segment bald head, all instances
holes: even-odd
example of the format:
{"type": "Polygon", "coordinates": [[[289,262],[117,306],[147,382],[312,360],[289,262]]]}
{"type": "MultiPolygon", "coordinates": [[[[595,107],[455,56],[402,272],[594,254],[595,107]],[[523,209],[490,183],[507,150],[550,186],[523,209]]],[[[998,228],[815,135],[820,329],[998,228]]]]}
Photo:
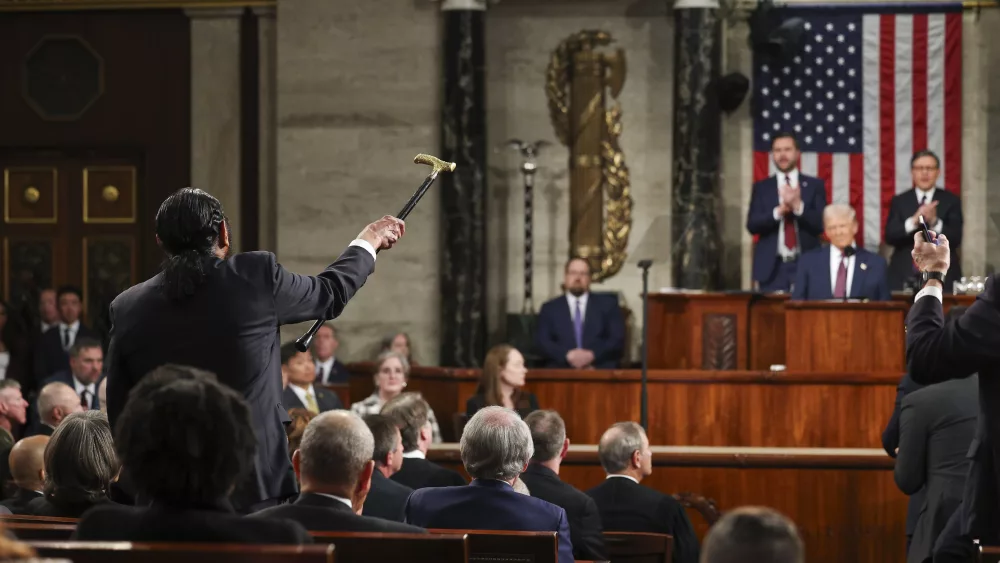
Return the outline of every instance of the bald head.
{"type": "Polygon", "coordinates": [[[35,491],[41,491],[43,487],[44,452],[49,440],[49,436],[40,435],[22,439],[13,446],[9,456],[10,471],[17,486],[23,489],[35,491]]]}
{"type": "Polygon", "coordinates": [[[349,411],[337,410],[322,413],[314,418],[306,427],[301,440],[298,453],[301,480],[304,489],[308,487],[317,492],[325,492],[321,489],[343,490],[355,488],[367,466],[371,462],[374,450],[374,438],[366,423],[357,415],[349,411]]]}
{"type": "Polygon", "coordinates": [[[45,385],[39,393],[38,402],[39,415],[42,422],[53,428],[57,428],[64,418],[73,413],[82,411],[81,401],[74,389],[65,383],[54,382],[45,385]]]}

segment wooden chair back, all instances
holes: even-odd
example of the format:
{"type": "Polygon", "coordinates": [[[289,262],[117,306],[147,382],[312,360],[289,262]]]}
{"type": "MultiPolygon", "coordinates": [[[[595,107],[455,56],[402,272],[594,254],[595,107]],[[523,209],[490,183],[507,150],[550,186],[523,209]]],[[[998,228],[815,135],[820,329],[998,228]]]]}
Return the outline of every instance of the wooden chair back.
{"type": "Polygon", "coordinates": [[[40,516],[11,514],[9,515],[0,515],[0,523],[18,522],[33,523],[71,524],[76,525],[80,519],[74,518],[40,516]]]}
{"type": "Polygon", "coordinates": [[[430,534],[463,534],[467,536],[470,563],[558,563],[558,532],[538,532],[514,531],[429,529],[430,534]]]}
{"type": "Polygon", "coordinates": [[[297,546],[191,543],[80,542],[50,542],[32,541],[27,544],[34,548],[40,558],[67,559],[76,563],[134,563],[139,560],[145,563],[176,563],[180,561],[187,563],[334,563],[334,545],[305,545],[297,546]]]}
{"type": "Polygon", "coordinates": [[[614,563],[670,563],[672,559],[673,538],[669,535],[661,534],[621,532],[603,532],[609,558],[614,563]]]}
{"type": "Polygon", "coordinates": [[[4,522],[4,528],[15,535],[21,541],[36,540],[59,541],[69,540],[76,528],[76,524],[46,523],[23,522],[17,521],[4,522]]]}
{"type": "Polygon", "coordinates": [[[326,532],[310,531],[315,543],[331,543],[335,546],[337,563],[367,563],[371,562],[398,563],[468,563],[468,549],[466,536],[461,534],[446,534],[440,535],[389,533],[351,532],[326,532]]]}
{"type": "Polygon", "coordinates": [[[979,561],[982,563],[1000,563],[1000,546],[979,546],[979,561]]]}

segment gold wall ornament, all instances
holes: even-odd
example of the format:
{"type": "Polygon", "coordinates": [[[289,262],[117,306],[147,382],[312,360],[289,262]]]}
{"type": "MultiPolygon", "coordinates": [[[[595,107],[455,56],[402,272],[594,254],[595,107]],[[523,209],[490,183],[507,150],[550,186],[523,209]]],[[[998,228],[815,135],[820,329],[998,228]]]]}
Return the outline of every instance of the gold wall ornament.
{"type": "Polygon", "coordinates": [[[596,51],[600,47],[609,45],[614,41],[609,33],[597,30],[584,30],[564,39],[552,53],[547,71],[546,90],[551,119],[557,136],[570,150],[570,254],[590,261],[594,281],[600,281],[614,276],[624,264],[631,225],[631,201],[629,173],[619,142],[622,129],[620,105],[616,102],[608,109],[609,96],[616,99],[623,88],[626,72],[625,55],[621,49],[611,53],[596,51]]]}
{"type": "Polygon", "coordinates": [[[112,185],[106,185],[102,190],[102,197],[105,201],[110,202],[115,202],[119,199],[120,193],[118,189],[112,185]]]}
{"type": "Polygon", "coordinates": [[[29,186],[24,190],[23,197],[25,201],[30,204],[33,204],[38,202],[41,196],[39,189],[34,186],[29,186]]]}

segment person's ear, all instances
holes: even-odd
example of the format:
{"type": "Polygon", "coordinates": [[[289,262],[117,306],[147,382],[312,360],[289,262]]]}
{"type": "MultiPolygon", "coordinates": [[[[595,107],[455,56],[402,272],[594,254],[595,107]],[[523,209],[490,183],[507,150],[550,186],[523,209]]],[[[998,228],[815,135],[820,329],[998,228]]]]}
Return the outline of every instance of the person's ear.
{"type": "Polygon", "coordinates": [[[223,220],[220,225],[218,246],[220,250],[224,251],[228,251],[230,244],[230,238],[228,220],[223,220]]]}
{"type": "Polygon", "coordinates": [[[363,507],[368,494],[371,488],[371,483],[375,465],[374,461],[372,459],[366,463],[359,476],[358,483],[355,489],[355,498],[351,500],[356,514],[361,515],[363,511],[363,507]]]}
{"type": "Polygon", "coordinates": [[[292,456],[292,466],[297,480],[301,483],[301,457],[300,450],[297,449],[292,456]]]}
{"type": "Polygon", "coordinates": [[[570,439],[566,438],[563,445],[562,449],[560,453],[560,459],[565,459],[568,453],[569,445],[570,447],[570,439]]]}
{"type": "Polygon", "coordinates": [[[433,432],[432,428],[429,424],[425,424],[420,430],[420,440],[429,442],[433,440],[433,432]]]}
{"type": "Polygon", "coordinates": [[[641,462],[642,454],[640,450],[635,450],[632,455],[631,460],[633,467],[639,470],[642,466],[641,462]]]}

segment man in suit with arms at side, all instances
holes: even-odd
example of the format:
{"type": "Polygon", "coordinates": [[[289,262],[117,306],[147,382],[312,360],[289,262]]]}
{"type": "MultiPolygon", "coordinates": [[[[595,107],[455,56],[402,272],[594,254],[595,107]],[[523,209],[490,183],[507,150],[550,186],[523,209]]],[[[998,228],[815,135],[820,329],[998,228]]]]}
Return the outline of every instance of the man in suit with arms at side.
{"type": "Polygon", "coordinates": [[[250,518],[284,519],[296,521],[309,531],[377,532],[388,533],[426,533],[423,529],[400,523],[362,515],[375,467],[373,459],[374,439],[366,424],[355,413],[341,410],[323,413],[312,420],[305,429],[299,449],[293,454],[292,463],[301,485],[301,492],[294,503],[276,506],[254,514],[250,518]]]}
{"type": "Polygon", "coordinates": [[[571,485],[560,480],[559,473],[561,462],[568,452],[570,442],[566,435],[565,423],[556,411],[540,410],[529,414],[524,420],[531,432],[534,452],[531,462],[520,478],[529,489],[531,495],[561,507],[565,510],[569,521],[571,540],[574,547],[574,557],[579,560],[608,560],[602,533],[602,528],[597,506],[591,498],[571,485]]]}
{"type": "Polygon", "coordinates": [[[399,429],[391,418],[381,414],[362,417],[374,437],[374,446],[373,459],[375,466],[372,478],[372,485],[365,502],[364,515],[402,522],[404,517],[403,510],[407,499],[414,490],[390,479],[391,476],[402,468],[403,457],[402,438],[399,429]]]}
{"type": "Polygon", "coordinates": [[[946,236],[955,258],[952,262],[944,285],[945,293],[951,293],[953,281],[961,278],[961,270],[958,258],[958,250],[961,245],[963,232],[963,218],[961,200],[958,196],[937,186],[940,173],[940,160],[936,154],[927,150],[916,152],[911,161],[911,171],[913,179],[913,188],[893,197],[885,226],[884,238],[886,243],[893,246],[889,269],[889,286],[891,291],[901,291],[909,280],[919,281],[920,272],[914,264],[910,254],[913,249],[913,235],[920,232],[919,216],[923,215],[929,229],[946,236]]]}
{"type": "Polygon", "coordinates": [[[591,271],[589,263],[581,258],[571,258],[566,264],[564,270],[564,287],[566,294],[545,302],[539,312],[536,331],[536,345],[547,367],[582,369],[586,368],[611,369],[618,367],[624,351],[624,322],[616,296],[590,293],[591,271]]]}
{"type": "Polygon", "coordinates": [[[856,245],[855,238],[859,229],[854,208],[844,204],[831,204],[824,209],[823,216],[825,232],[830,241],[830,245],[806,252],[800,257],[792,295],[794,300],[864,299],[874,301],[887,301],[891,299],[886,280],[886,263],[882,257],[856,245]]]}
{"type": "Polygon", "coordinates": [[[760,181],[753,186],[747,221],[747,229],[751,234],[759,237],[754,250],[752,277],[761,292],[789,291],[796,275],[796,263],[800,255],[819,246],[819,237],[823,230],[822,212],[827,202],[825,185],[822,180],[801,174],[798,169],[800,154],[797,141],[791,133],[780,133],[772,139],[772,158],[778,171],[776,175],[760,181]]]}
{"type": "Polygon", "coordinates": [[[315,368],[309,351],[299,352],[295,346],[295,342],[289,342],[281,346],[280,352],[282,364],[282,376],[288,383],[282,394],[282,405],[288,410],[295,408],[304,408],[316,414],[323,412],[344,408],[340,398],[334,393],[324,388],[318,384],[314,385],[315,375],[315,368]]]}
{"type": "Polygon", "coordinates": [[[457,472],[440,466],[426,459],[426,452],[433,440],[433,430],[429,418],[430,407],[419,393],[405,392],[391,399],[382,407],[381,414],[390,417],[396,424],[400,431],[403,450],[402,466],[390,476],[392,480],[414,490],[426,487],[465,486],[466,480],[457,472]]]}
{"type": "Polygon", "coordinates": [[[533,454],[533,445],[529,428],[515,411],[501,407],[491,406],[480,410],[471,418],[464,429],[460,444],[462,462],[473,480],[470,485],[459,487],[428,488],[415,491],[408,500],[404,511],[406,522],[426,528],[522,531],[558,531],[558,563],[571,563],[575,561],[566,513],[563,508],[537,498],[516,492],[512,485],[526,468],[533,454]]]}
{"type": "Polygon", "coordinates": [[[312,344],[312,353],[316,368],[315,381],[319,384],[347,384],[349,380],[349,373],[345,365],[336,359],[335,355],[340,346],[336,330],[332,323],[326,322],[315,334],[312,344]]]}
{"type": "Polygon", "coordinates": [[[65,286],[60,288],[57,293],[57,301],[60,320],[43,334],[36,345],[35,356],[35,381],[40,385],[56,373],[69,370],[69,352],[77,340],[83,338],[100,341],[100,336],[81,322],[82,306],[82,293],[77,287],[65,286]]]}
{"type": "Polygon", "coordinates": [[[231,496],[235,506],[244,511],[265,508],[297,493],[297,487],[290,467],[284,423],[291,421],[281,403],[280,325],[338,316],[374,270],[376,250],[390,248],[403,233],[405,225],[397,219],[387,216],[367,226],[336,261],[317,276],[302,276],[286,271],[270,252],[247,252],[230,257],[230,230],[219,200],[200,190],[185,188],[168,197],[158,211],[155,224],[158,243],[168,256],[162,273],[121,293],[112,303],[110,313],[113,322],[108,357],[107,409],[110,422],[114,425],[132,388],[153,368],[173,362],[213,371],[220,382],[236,390],[249,400],[258,446],[252,470],[231,496]]]}
{"type": "Polygon", "coordinates": [[[963,562],[975,559],[976,551],[973,540],[978,539],[982,545],[999,545],[1000,541],[1000,468],[996,460],[1000,457],[1000,311],[995,276],[988,279],[984,290],[956,322],[945,323],[942,304],[945,278],[949,270],[951,255],[947,235],[930,232],[934,242],[925,242],[919,232],[914,234],[914,248],[910,256],[922,273],[923,288],[917,294],[907,317],[907,360],[909,373],[916,382],[926,385],[979,373],[979,414],[976,433],[967,455],[972,463],[965,484],[962,505],[952,516],[938,538],[933,549],[935,563],[963,562]]]}

